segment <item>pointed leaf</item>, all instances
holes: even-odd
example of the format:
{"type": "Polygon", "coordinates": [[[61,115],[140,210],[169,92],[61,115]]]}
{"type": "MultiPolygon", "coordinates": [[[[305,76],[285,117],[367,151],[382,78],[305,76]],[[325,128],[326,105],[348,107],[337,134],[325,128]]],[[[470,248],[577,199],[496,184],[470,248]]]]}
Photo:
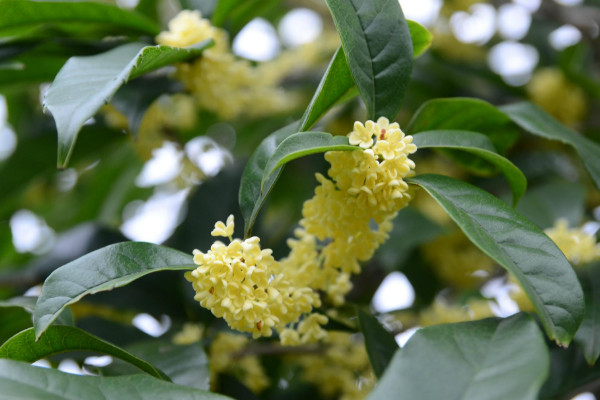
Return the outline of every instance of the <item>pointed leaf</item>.
{"type": "Polygon", "coordinates": [[[600,356],[600,261],[581,269],[578,274],[584,290],[585,298],[585,315],[574,340],[582,348],[585,358],[589,365],[594,365],[600,356]]]}
{"type": "Polygon", "coordinates": [[[261,185],[262,189],[266,181],[273,172],[273,171],[291,161],[307,155],[331,151],[349,151],[358,150],[357,146],[349,145],[347,136],[334,136],[328,133],[322,132],[301,132],[290,135],[279,144],[269,159],[264,169],[261,185]]]}
{"type": "Polygon", "coordinates": [[[431,45],[433,38],[432,34],[424,27],[418,23],[411,20],[407,20],[408,26],[410,32],[413,48],[413,57],[416,58],[423,54],[431,45]]]}
{"type": "Polygon", "coordinates": [[[46,2],[23,0],[2,0],[2,13],[0,13],[0,36],[11,35],[23,28],[28,28],[51,23],[77,22],[81,23],[109,25],[115,27],[114,33],[123,34],[124,30],[155,36],[160,32],[160,28],[150,19],[138,13],[126,10],[112,5],[94,2],[64,2],[60,1],[46,2]]]}
{"type": "MultiPolygon", "coordinates": [[[[335,105],[355,96],[357,88],[356,87],[342,48],[340,46],[334,55],[314,95],[301,120],[298,131],[302,132],[311,129],[320,118],[335,105]]],[[[432,36],[426,28],[411,20],[407,20],[413,46],[413,57],[415,58],[421,55],[430,45],[432,40],[432,36]]]]}
{"type": "Polygon", "coordinates": [[[475,245],[515,276],[531,300],[546,330],[547,335],[561,345],[565,346],[570,343],[583,317],[584,307],[583,293],[578,280],[569,262],[555,244],[535,225],[516,212],[505,203],[481,189],[464,182],[441,175],[420,175],[409,180],[425,189],[445,210],[475,245]]]}
{"type": "Polygon", "coordinates": [[[150,375],[163,380],[170,381],[168,376],[147,362],[110,343],[88,333],[78,328],[66,326],[51,326],[36,343],[34,327],[27,329],[19,333],[8,340],[0,347],[0,358],[5,358],[32,363],[43,358],[56,354],[74,351],[88,351],[101,353],[115,357],[132,364],[150,375]]]}
{"type": "Polygon", "coordinates": [[[119,87],[129,80],[161,67],[200,55],[204,49],[213,44],[211,40],[200,43],[193,48],[177,48],[166,46],[146,46],[141,43],[132,43],[123,45],[109,51],[94,56],[76,57],[70,58],[57,75],[46,95],[44,105],[52,114],[56,123],[58,134],[58,167],[65,167],[71,155],[78,134],[83,124],[97,112],[100,107],[110,100],[119,87]]]}
{"type": "Polygon", "coordinates": [[[498,153],[505,154],[507,149],[515,142],[519,135],[519,131],[506,115],[490,104],[482,100],[470,98],[442,98],[432,100],[425,103],[418,109],[405,129],[406,134],[415,134],[422,131],[449,129],[464,130],[483,133],[491,140],[498,153]]]}
{"type": "Polygon", "coordinates": [[[548,139],[562,142],[571,146],[578,152],[592,179],[596,187],[600,189],[600,144],[592,141],[561,124],[540,108],[529,102],[522,102],[501,107],[499,109],[503,112],[519,126],[530,133],[548,139]]]}
{"type": "Polygon", "coordinates": [[[330,109],[336,104],[351,95],[354,95],[356,88],[343,51],[340,46],[334,55],[314,95],[301,120],[298,131],[302,132],[309,129],[330,109]]]}
{"type": "Polygon", "coordinates": [[[418,148],[439,148],[456,149],[473,154],[491,163],[500,169],[505,176],[510,185],[513,196],[513,207],[517,204],[525,192],[527,185],[527,181],[523,173],[511,162],[507,159],[497,154],[491,142],[487,136],[476,132],[452,130],[434,130],[421,132],[413,136],[413,141],[418,148]]]}
{"type": "Polygon", "coordinates": [[[536,400],[538,392],[549,372],[550,362],[548,351],[541,333],[533,319],[525,314],[518,314],[506,319],[488,319],[472,322],[439,325],[424,328],[415,333],[403,349],[398,350],[382,378],[368,399],[379,400],[399,398],[428,400],[438,399],[451,400],[536,400]]]}
{"type": "Polygon", "coordinates": [[[374,120],[381,116],[394,119],[399,111],[411,76],[413,60],[413,47],[409,29],[401,8],[399,2],[386,0],[326,0],[342,42],[342,46],[352,75],[366,106],[368,119],[374,120]]]}
{"type": "Polygon", "coordinates": [[[363,334],[365,340],[365,344],[371,365],[376,376],[380,378],[388,365],[398,347],[393,335],[384,328],[375,317],[359,309],[358,312],[358,317],[360,329],[363,334]]]}
{"type": "Polygon", "coordinates": [[[33,321],[37,340],[65,307],[78,301],[84,296],[124,286],[133,281],[150,273],[167,270],[187,270],[195,268],[191,255],[169,248],[149,243],[137,242],[125,242],[111,245],[89,253],[57,269],[46,279],[34,310],[33,321]]]}
{"type": "Polygon", "coordinates": [[[229,398],[225,396],[167,382],[145,375],[132,375],[116,377],[86,376],[73,375],[52,369],[35,367],[22,362],[10,360],[0,360],[0,385],[2,389],[1,396],[5,399],[58,399],[73,400],[140,399],[144,400],[157,399],[202,400],[224,400],[229,398]]]}
{"type": "Polygon", "coordinates": [[[249,237],[261,207],[281,173],[282,167],[275,170],[265,182],[264,185],[261,185],[264,170],[269,159],[279,144],[286,138],[297,131],[298,122],[294,122],[273,133],[264,139],[256,149],[250,158],[246,165],[241,179],[238,198],[239,205],[245,222],[244,231],[245,236],[249,237]]]}

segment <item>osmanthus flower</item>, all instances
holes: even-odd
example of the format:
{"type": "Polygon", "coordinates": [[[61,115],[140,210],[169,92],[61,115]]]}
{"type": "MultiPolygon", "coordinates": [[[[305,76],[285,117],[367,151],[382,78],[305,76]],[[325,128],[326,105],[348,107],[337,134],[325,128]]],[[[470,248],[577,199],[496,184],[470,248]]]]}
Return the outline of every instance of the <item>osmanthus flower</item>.
{"type": "Polygon", "coordinates": [[[545,230],[545,232],[556,244],[572,264],[576,266],[594,261],[600,259],[600,244],[597,243],[595,237],[587,233],[581,228],[575,228],[569,229],[567,220],[560,219],[555,222],[554,226],[545,230]]]}

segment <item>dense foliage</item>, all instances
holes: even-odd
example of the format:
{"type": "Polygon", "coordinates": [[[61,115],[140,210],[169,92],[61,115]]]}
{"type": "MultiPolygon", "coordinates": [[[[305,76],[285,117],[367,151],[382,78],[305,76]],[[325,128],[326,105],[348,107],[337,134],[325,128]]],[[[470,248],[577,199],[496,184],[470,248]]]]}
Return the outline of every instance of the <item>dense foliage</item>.
{"type": "MultiPolygon", "coordinates": [[[[398,0],[281,1],[277,0],[141,0],[135,5],[106,2],[0,0],[0,94],[7,111],[0,119],[0,299],[0,398],[93,398],[380,399],[568,399],[581,392],[600,393],[600,243],[600,149],[598,32],[600,7],[593,0],[571,7],[548,1],[527,12],[535,18],[522,40],[539,55],[537,71],[499,77],[490,55],[502,44],[502,32],[479,43],[458,40],[446,23],[476,16],[483,1],[443,1],[437,23],[425,26],[406,18],[398,0]],[[315,39],[302,44],[290,42],[265,59],[245,59],[240,39],[255,22],[280,26],[300,5],[324,25],[315,39]],[[568,21],[582,38],[568,46],[550,46],[547,34],[568,21]]],[[[268,39],[260,36],[246,48],[260,48],[268,39]]]]}

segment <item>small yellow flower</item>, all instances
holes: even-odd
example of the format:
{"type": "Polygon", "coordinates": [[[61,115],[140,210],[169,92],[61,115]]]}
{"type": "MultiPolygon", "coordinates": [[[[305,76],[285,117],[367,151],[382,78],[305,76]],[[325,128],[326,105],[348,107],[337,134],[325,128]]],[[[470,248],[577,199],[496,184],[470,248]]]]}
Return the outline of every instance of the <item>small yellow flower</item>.
{"type": "Polygon", "coordinates": [[[376,134],[375,129],[375,122],[368,120],[364,126],[361,122],[356,121],[354,125],[354,129],[349,135],[349,143],[352,145],[357,145],[364,149],[369,148],[374,144],[373,136],[376,134]]]}
{"type": "Polygon", "coordinates": [[[219,220],[215,225],[215,227],[211,233],[212,236],[219,236],[226,237],[231,239],[234,229],[234,219],[233,215],[229,215],[225,224],[219,220]]]}

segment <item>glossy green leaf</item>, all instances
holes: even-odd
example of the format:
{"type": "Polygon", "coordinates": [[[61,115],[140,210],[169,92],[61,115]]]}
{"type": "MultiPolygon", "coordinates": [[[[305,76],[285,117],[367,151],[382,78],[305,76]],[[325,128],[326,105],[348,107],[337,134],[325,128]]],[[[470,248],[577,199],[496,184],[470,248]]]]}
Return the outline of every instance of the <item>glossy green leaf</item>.
{"type": "Polygon", "coordinates": [[[452,130],[434,130],[421,132],[413,136],[413,141],[418,148],[436,148],[457,149],[478,156],[496,166],[505,176],[510,185],[513,196],[513,205],[516,205],[525,192],[527,185],[527,181],[524,175],[512,162],[496,153],[492,143],[487,136],[476,132],[452,130]]]}
{"type": "Polygon", "coordinates": [[[441,98],[426,102],[418,109],[405,129],[406,134],[415,134],[422,131],[454,129],[484,133],[492,142],[499,154],[505,154],[507,149],[515,142],[519,135],[518,129],[505,114],[490,104],[482,100],[470,98],[441,98]]]}
{"type": "Polygon", "coordinates": [[[29,28],[50,23],[76,22],[90,24],[103,24],[115,27],[115,33],[124,30],[155,36],[160,32],[160,28],[152,20],[140,14],[117,7],[112,5],[94,2],[69,2],[56,1],[50,2],[22,0],[2,0],[0,18],[0,36],[10,35],[21,28],[29,28]]]}
{"type": "Polygon", "coordinates": [[[399,3],[395,1],[383,0],[326,0],[342,42],[342,46],[352,75],[366,106],[368,119],[374,120],[382,116],[393,120],[399,111],[411,76],[413,61],[413,46],[408,26],[399,3]]]}
{"type": "Polygon", "coordinates": [[[516,212],[505,203],[483,190],[464,182],[441,175],[420,175],[408,181],[422,187],[439,203],[475,245],[515,276],[531,300],[549,337],[560,345],[569,345],[583,317],[584,307],[583,292],[571,265],[553,241],[531,222],[516,212]]]}
{"type": "Polygon", "coordinates": [[[90,56],[70,58],[57,75],[46,95],[44,105],[52,114],[56,123],[58,134],[58,167],[65,167],[71,155],[78,134],[83,124],[97,112],[101,106],[110,100],[119,87],[129,80],[166,65],[199,56],[204,49],[212,45],[212,41],[208,40],[200,43],[193,48],[177,48],[166,46],[146,46],[141,43],[132,43],[123,45],[101,54],[90,56]]]}
{"type": "Polygon", "coordinates": [[[574,340],[582,348],[585,358],[589,365],[594,365],[600,356],[600,261],[584,267],[578,272],[584,292],[585,298],[585,315],[574,340]]]}
{"type": "Polygon", "coordinates": [[[0,399],[53,399],[74,400],[139,399],[145,400],[158,399],[198,400],[229,399],[225,396],[171,383],[145,375],[132,375],[116,377],[85,376],[73,375],[52,369],[35,367],[23,362],[8,360],[0,360],[0,399]]]}
{"type": "Polygon", "coordinates": [[[259,212],[263,204],[282,171],[282,167],[275,170],[265,182],[261,185],[263,174],[267,163],[277,147],[283,140],[297,131],[298,123],[294,122],[276,131],[264,139],[256,149],[245,166],[242,176],[239,189],[238,200],[245,223],[244,228],[244,233],[245,237],[249,237],[259,212]]]}
{"type": "Polygon", "coordinates": [[[30,328],[19,333],[8,340],[0,348],[0,358],[5,358],[32,363],[55,354],[74,351],[88,351],[101,353],[115,357],[132,364],[147,373],[157,378],[170,381],[169,377],[161,371],[145,361],[112,344],[75,327],[63,326],[51,326],[37,342],[34,329],[30,328]]]}
{"type": "Polygon", "coordinates": [[[351,74],[342,48],[340,46],[334,55],[316,91],[300,122],[298,130],[301,132],[310,129],[328,110],[354,92],[356,88],[351,74]]]}
{"type": "Polygon", "coordinates": [[[600,144],[590,140],[561,124],[540,108],[529,102],[521,102],[501,107],[500,110],[503,112],[519,126],[530,133],[548,139],[562,142],[571,146],[577,151],[588,171],[597,188],[600,188],[600,144]]]}
{"type": "Polygon", "coordinates": [[[265,166],[261,183],[261,189],[263,188],[266,181],[273,172],[287,163],[291,161],[307,155],[332,151],[349,151],[358,150],[357,146],[349,145],[347,136],[334,136],[328,133],[322,132],[299,132],[291,135],[284,139],[277,147],[269,159],[265,166]]]}
{"type": "Polygon", "coordinates": [[[413,57],[416,58],[423,54],[426,50],[430,47],[433,40],[433,35],[424,27],[418,23],[411,20],[407,20],[408,27],[410,32],[413,48],[413,57]]]}
{"type": "Polygon", "coordinates": [[[432,400],[436,399],[453,400],[532,400],[537,399],[538,392],[549,372],[550,361],[548,351],[541,333],[535,321],[527,314],[518,314],[506,319],[486,319],[478,321],[433,326],[424,328],[415,333],[403,349],[396,352],[388,368],[368,399],[373,400],[385,400],[398,398],[432,400]]]}
{"type": "Polygon", "coordinates": [[[167,270],[188,270],[194,268],[192,256],[167,247],[141,242],[124,242],[107,246],[87,254],[55,270],[45,281],[34,311],[33,320],[37,339],[43,333],[65,307],[78,301],[86,295],[110,290],[127,284],[150,273],[167,270]]]}
{"type": "Polygon", "coordinates": [[[398,347],[393,335],[384,328],[375,317],[359,309],[358,312],[358,318],[360,329],[363,334],[367,351],[371,365],[376,376],[380,378],[388,365],[398,347]]]}

